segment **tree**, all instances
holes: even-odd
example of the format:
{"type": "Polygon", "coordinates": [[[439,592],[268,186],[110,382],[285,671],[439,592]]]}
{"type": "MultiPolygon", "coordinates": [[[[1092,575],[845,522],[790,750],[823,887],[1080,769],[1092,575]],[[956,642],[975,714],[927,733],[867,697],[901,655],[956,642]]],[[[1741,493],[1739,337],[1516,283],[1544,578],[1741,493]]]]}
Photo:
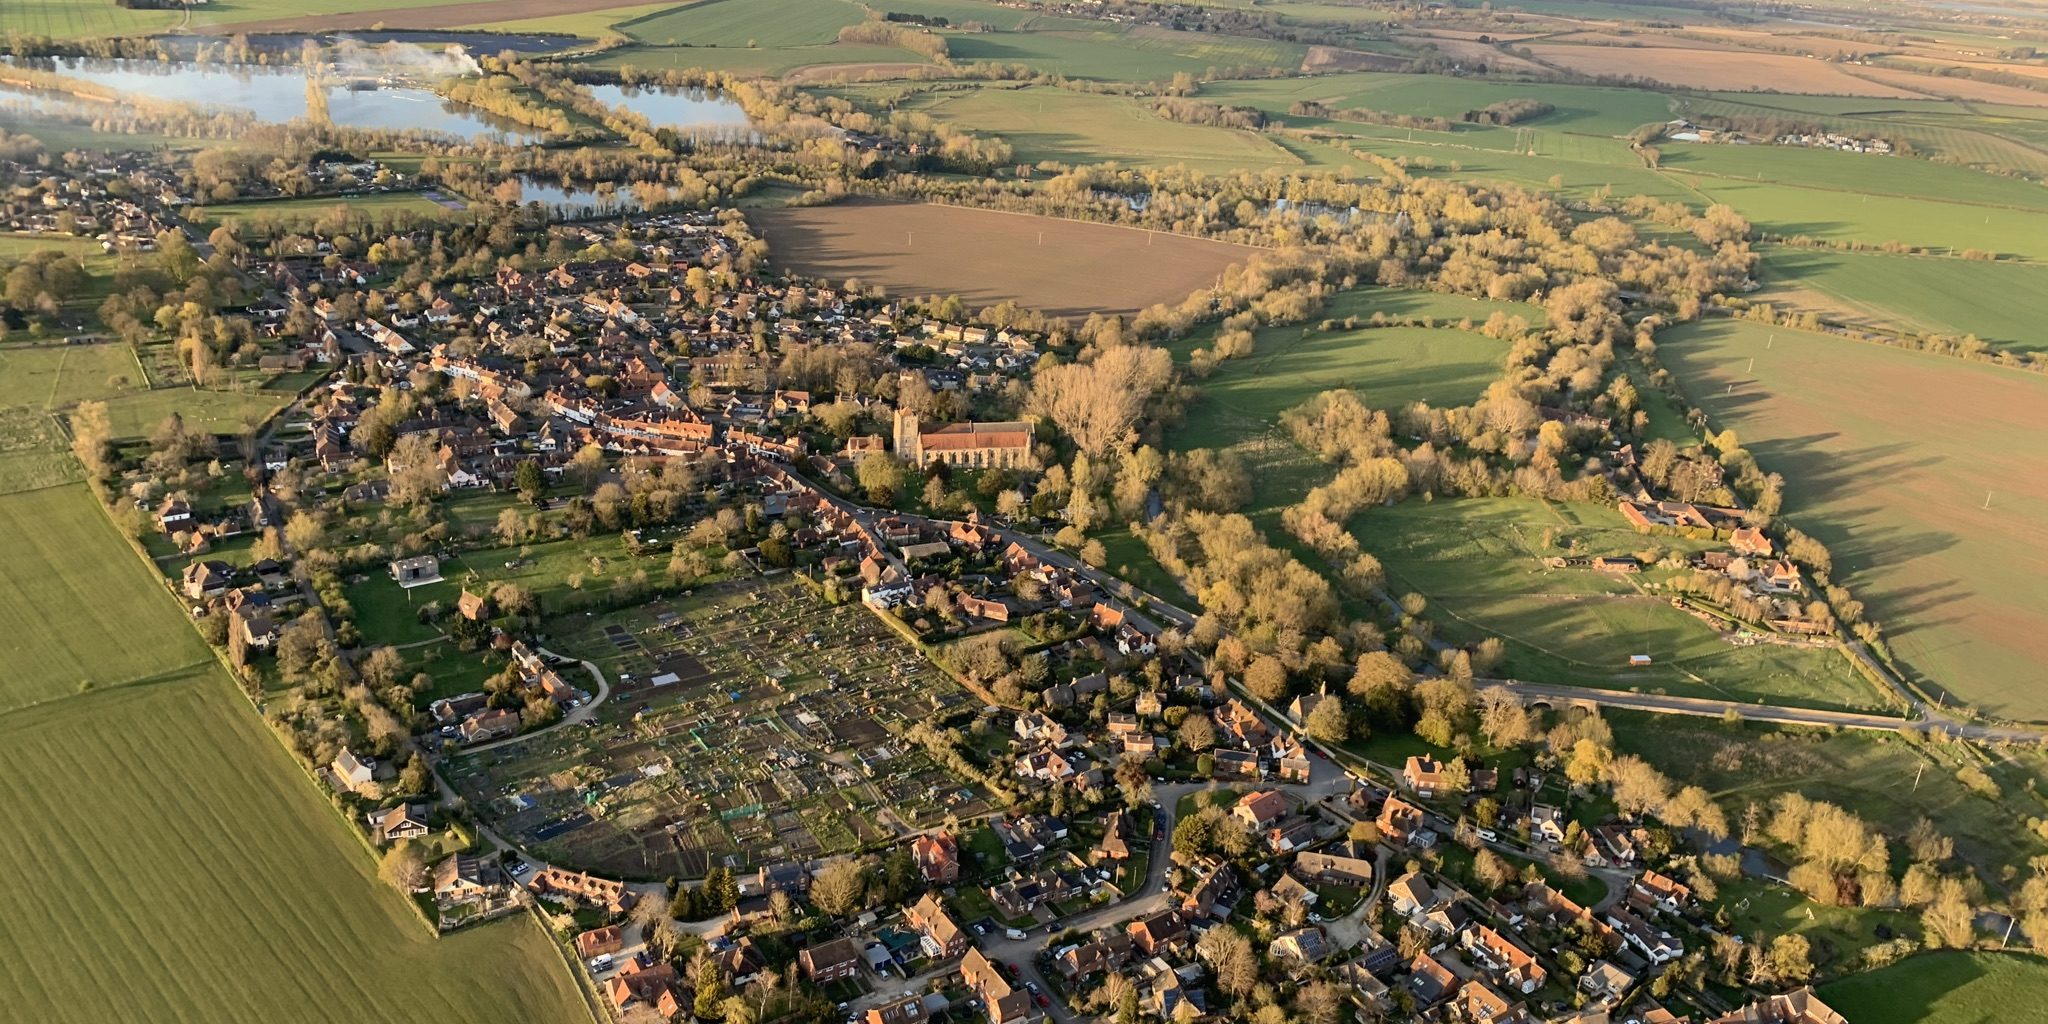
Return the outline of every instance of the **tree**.
{"type": "Polygon", "coordinates": [[[1233,927],[1219,926],[1204,933],[1197,943],[1196,952],[1209,965],[1219,988],[1227,994],[1240,998],[1250,993],[1257,982],[1258,967],[1256,955],[1249,939],[1233,927]]]}
{"type": "Polygon", "coordinates": [[[1259,655],[1252,663],[1245,673],[1245,684],[1255,698],[1270,703],[1284,699],[1288,691],[1288,675],[1285,665],[1271,655],[1259,655]]]}
{"type": "Polygon", "coordinates": [[[446,474],[439,457],[438,444],[430,434],[416,431],[400,437],[393,446],[388,460],[391,468],[391,484],[390,501],[397,506],[411,506],[424,504],[442,493],[446,486],[446,474]]]}
{"type": "Polygon", "coordinates": [[[106,403],[98,401],[82,401],[75,406],[70,418],[72,433],[72,451],[93,479],[105,479],[111,476],[115,467],[113,456],[113,435],[106,403]]]}
{"type": "Polygon", "coordinates": [[[380,859],[379,874],[384,880],[402,892],[409,893],[421,887],[426,879],[427,869],[422,852],[412,840],[399,840],[380,859]]]}
{"type": "Polygon", "coordinates": [[[1599,781],[1605,774],[1612,761],[1613,755],[1610,749],[1592,739],[1579,739],[1574,745],[1565,767],[1567,778],[1576,785],[1589,786],[1599,781]]]}
{"type": "Polygon", "coordinates": [[[1663,810],[1670,795],[1670,782],[1664,775],[1645,761],[1632,755],[1624,755],[1614,759],[1608,767],[1607,776],[1613,787],[1613,793],[1618,809],[1626,815],[1640,816],[1663,810]]]}
{"type": "Polygon", "coordinates": [[[1972,908],[1968,889],[1959,878],[1942,878],[1936,887],[1934,898],[1921,915],[1928,945],[1937,947],[1966,948],[1975,940],[1975,914],[1972,908]]]}
{"type": "Polygon", "coordinates": [[[1519,877],[1512,865],[1492,850],[1482,848],[1476,853],[1473,864],[1474,878],[1489,891],[1497,891],[1515,881],[1519,877]]]}
{"type": "Polygon", "coordinates": [[[855,464],[855,478],[859,485],[866,491],[870,501],[878,505],[892,504],[903,476],[900,464],[891,456],[878,452],[870,452],[863,455],[855,464]]]}
{"type": "Polygon", "coordinates": [[[1214,725],[1206,715],[1197,713],[1187,715],[1178,730],[1180,742],[1191,751],[1199,753],[1213,747],[1216,740],[1216,731],[1214,725]]]}
{"type": "Polygon", "coordinates": [[[1811,978],[1814,970],[1811,960],[1810,942],[1803,936],[1796,934],[1785,934],[1775,938],[1770,945],[1768,955],[1769,970],[1776,979],[1785,984],[1800,984],[1811,978]]]}
{"type": "Polygon", "coordinates": [[[538,498],[545,491],[545,477],[538,463],[530,459],[520,461],[514,472],[514,484],[522,499],[530,503],[538,498]]]}
{"type": "Polygon", "coordinates": [[[830,864],[818,875],[810,890],[811,902],[821,911],[836,918],[853,914],[864,906],[868,879],[864,865],[856,859],[841,859],[830,864]]]}
{"type": "Polygon", "coordinates": [[[1337,744],[1344,742],[1350,735],[1349,715],[1340,698],[1332,696],[1320,701],[1307,717],[1303,727],[1309,736],[1324,743],[1337,744]]]}

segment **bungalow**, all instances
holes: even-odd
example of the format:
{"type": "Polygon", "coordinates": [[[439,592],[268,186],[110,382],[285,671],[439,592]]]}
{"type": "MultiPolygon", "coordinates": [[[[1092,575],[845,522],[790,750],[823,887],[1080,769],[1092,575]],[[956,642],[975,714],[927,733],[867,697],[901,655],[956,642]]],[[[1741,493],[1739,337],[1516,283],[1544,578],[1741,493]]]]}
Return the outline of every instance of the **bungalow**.
{"type": "Polygon", "coordinates": [[[459,902],[483,896],[498,884],[498,873],[487,859],[469,855],[453,855],[439,862],[432,872],[432,887],[434,894],[441,899],[459,902]]]}
{"type": "Polygon", "coordinates": [[[527,884],[538,895],[560,895],[615,914],[627,912],[638,902],[638,897],[621,882],[584,873],[550,867],[539,870],[527,884]]]}
{"type": "Polygon", "coordinates": [[[1639,900],[1667,913],[1678,913],[1692,902],[1692,893],[1689,887],[1654,870],[1646,870],[1633,881],[1631,888],[1631,903],[1639,900]]]}
{"type": "Polygon", "coordinates": [[[1526,1019],[1517,1006],[1482,980],[1475,979],[1458,988],[1455,1002],[1464,1019],[1479,1024],[1513,1024],[1517,1021],[1526,1019]]]}
{"type": "Polygon", "coordinates": [[[813,984],[823,985],[857,976],[864,961],[859,947],[848,938],[840,938],[805,948],[798,953],[798,962],[804,976],[813,984]]]}
{"type": "Polygon", "coordinates": [[[1302,966],[1318,963],[1327,958],[1332,951],[1325,930],[1319,926],[1312,926],[1281,934],[1269,944],[1268,955],[1276,959],[1291,961],[1302,966]]]}
{"type": "Polygon", "coordinates": [[[1195,882],[1182,899],[1179,908],[1184,916],[1193,919],[1204,919],[1225,914],[1238,895],[1238,884],[1234,870],[1226,862],[1215,860],[1200,868],[1195,882]]]}
{"type": "Polygon", "coordinates": [[[1596,1003],[1606,1003],[1617,999],[1628,991],[1636,982],[1636,976],[1609,960],[1600,960],[1591,966],[1578,980],[1577,987],[1596,1003]]]}
{"type": "Polygon", "coordinates": [[[1366,856],[1357,856],[1348,845],[1325,851],[1308,851],[1300,854],[1291,869],[1293,874],[1307,882],[1360,888],[1372,885],[1374,864],[1369,851],[1355,851],[1366,856]]]}
{"type": "Polygon", "coordinates": [[[194,524],[194,513],[190,503],[177,499],[166,499],[159,507],[156,514],[156,520],[160,529],[167,534],[191,528],[194,524]]]}
{"type": "Polygon", "coordinates": [[[1847,1024],[1847,1018],[1820,1000],[1811,987],[1803,987],[1792,992],[1777,994],[1709,1020],[1706,1024],[1847,1024]]]}
{"type": "Polygon", "coordinates": [[[1445,902],[1418,871],[1411,870],[1389,884],[1386,895],[1391,908],[1397,915],[1410,920],[1415,920],[1445,902]]]}
{"type": "Polygon", "coordinates": [[[1734,530],[1729,537],[1729,545],[1737,553],[1744,556],[1763,557],[1772,557],[1775,552],[1773,542],[1757,528],[1745,526],[1734,530]]]}
{"type": "Polygon", "coordinates": [[[460,617],[471,622],[482,622],[490,617],[490,601],[486,596],[474,593],[465,588],[460,592],[456,610],[460,617]]]}
{"type": "Polygon", "coordinates": [[[869,1008],[861,1019],[861,1024],[919,1024],[946,1010],[947,1002],[943,994],[932,994],[927,996],[907,995],[869,1008]]]}
{"type": "Polygon", "coordinates": [[[372,812],[365,817],[372,840],[380,845],[397,841],[421,838],[431,831],[427,805],[419,803],[402,804],[372,812]]]}
{"type": "Polygon", "coordinates": [[[1561,844],[1565,841],[1567,828],[1569,822],[1560,808],[1552,805],[1536,804],[1531,808],[1530,815],[1532,834],[1537,841],[1553,844],[1561,844]]]}
{"type": "Polygon", "coordinates": [[[463,743],[473,745],[515,735],[519,731],[520,719],[516,713],[505,709],[490,709],[473,715],[462,721],[458,727],[458,735],[463,743]]]}

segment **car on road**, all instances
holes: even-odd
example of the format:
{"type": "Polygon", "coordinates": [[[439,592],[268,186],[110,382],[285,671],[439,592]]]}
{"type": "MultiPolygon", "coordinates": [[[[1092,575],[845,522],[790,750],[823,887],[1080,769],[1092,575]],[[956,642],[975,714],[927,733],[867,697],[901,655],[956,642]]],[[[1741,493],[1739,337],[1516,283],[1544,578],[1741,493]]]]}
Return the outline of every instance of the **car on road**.
{"type": "Polygon", "coordinates": [[[1050,1007],[1050,1000],[1045,994],[1040,994],[1035,997],[1036,1005],[1042,1009],[1046,1009],[1050,1007]]]}
{"type": "Polygon", "coordinates": [[[1015,928],[1008,928],[1005,932],[1005,937],[1014,941],[1024,940],[1028,937],[1028,933],[1022,930],[1015,928]]]}
{"type": "Polygon", "coordinates": [[[1487,842],[1494,842],[1498,841],[1498,834],[1494,829],[1481,828],[1476,830],[1476,834],[1483,840],[1487,842]]]}
{"type": "Polygon", "coordinates": [[[1036,981],[1026,981],[1024,986],[1026,991],[1034,995],[1038,995],[1040,991],[1036,981]]]}

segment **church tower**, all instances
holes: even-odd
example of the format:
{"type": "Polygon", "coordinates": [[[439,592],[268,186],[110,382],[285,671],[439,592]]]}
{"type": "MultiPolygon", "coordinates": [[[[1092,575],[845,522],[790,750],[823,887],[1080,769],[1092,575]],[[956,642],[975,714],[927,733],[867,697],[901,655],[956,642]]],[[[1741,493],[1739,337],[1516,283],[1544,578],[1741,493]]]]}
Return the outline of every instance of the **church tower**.
{"type": "Polygon", "coordinates": [[[898,457],[913,466],[922,466],[924,462],[921,441],[921,431],[919,417],[914,411],[899,408],[895,411],[893,420],[894,440],[894,449],[898,457]]]}

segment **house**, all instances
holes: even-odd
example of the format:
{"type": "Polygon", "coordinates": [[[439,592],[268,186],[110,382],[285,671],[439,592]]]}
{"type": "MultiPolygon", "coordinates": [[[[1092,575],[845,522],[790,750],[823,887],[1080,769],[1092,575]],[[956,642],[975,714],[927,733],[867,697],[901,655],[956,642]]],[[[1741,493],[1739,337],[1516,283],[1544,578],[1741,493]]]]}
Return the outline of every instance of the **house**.
{"type": "Polygon", "coordinates": [[[1458,987],[1455,1002],[1464,1019],[1479,1024],[1512,1024],[1522,1017],[1515,1004],[1511,1004],[1508,999],[1482,980],[1475,979],[1458,987]]]}
{"type": "Polygon", "coordinates": [[[233,567],[227,563],[216,560],[193,561],[187,565],[182,575],[182,590],[188,598],[196,601],[219,596],[225,593],[232,583],[233,567]]]}
{"type": "Polygon", "coordinates": [[[1444,902],[1420,872],[1411,870],[1389,884],[1385,895],[1394,914],[1413,921],[1444,902]]]}
{"type": "Polygon", "coordinates": [[[1288,706],[1287,716],[1291,722],[1298,726],[1304,725],[1317,706],[1330,698],[1326,687],[1316,692],[1297,696],[1288,706]]]}
{"type": "Polygon", "coordinates": [[[674,967],[666,961],[644,964],[637,958],[630,961],[606,982],[606,996],[616,1011],[637,1004],[649,1006],[662,1020],[671,1018],[685,1010],[677,989],[677,975],[674,967]]]}
{"type": "Polygon", "coordinates": [[[1530,809],[1530,817],[1532,836],[1536,841],[1553,844],[1565,843],[1568,821],[1560,808],[1552,805],[1536,804],[1530,809]]]}
{"type": "Polygon", "coordinates": [[[427,804],[412,803],[398,805],[369,813],[366,817],[372,841],[381,845],[402,840],[421,838],[431,832],[427,804]]]}
{"type": "Polygon", "coordinates": [[[1304,966],[1321,962],[1333,952],[1324,929],[1319,926],[1310,926],[1281,934],[1269,944],[1268,955],[1276,959],[1288,960],[1304,966]]]}
{"type": "Polygon", "coordinates": [[[484,858],[468,855],[453,855],[441,861],[434,867],[432,875],[432,888],[435,895],[441,899],[458,902],[483,896],[499,882],[496,869],[484,858]]]}
{"type": "Polygon", "coordinates": [[[922,996],[908,995],[869,1008],[861,1019],[861,1024],[920,1024],[947,1009],[947,1001],[942,993],[922,996]]]}
{"type": "Polygon", "coordinates": [[[1278,791],[1267,790],[1245,794],[1231,809],[1231,816],[1255,832],[1263,830],[1285,815],[1289,808],[1286,796],[1278,791]]]}
{"type": "Polygon", "coordinates": [[[1709,1020],[1706,1024],[1848,1024],[1848,1019],[1823,1002],[1809,985],[1789,993],[1778,994],[1709,1020]]]}
{"type": "Polygon", "coordinates": [[[195,522],[193,509],[189,503],[180,499],[167,498],[158,508],[155,518],[160,529],[167,534],[191,528],[195,522]]]}
{"type": "Polygon", "coordinates": [[[1547,977],[1547,972],[1530,951],[1486,925],[1477,925],[1462,932],[1460,943],[1471,955],[1471,960],[1490,973],[1504,986],[1530,995],[1542,986],[1547,977]]]}
{"type": "Polygon", "coordinates": [[[1622,906],[1617,905],[1608,909],[1605,916],[1606,923],[1618,932],[1623,941],[1657,965],[1676,960],[1685,951],[1682,943],[1670,933],[1657,928],[1622,906]]]}
{"type": "Polygon", "coordinates": [[[812,984],[821,985],[855,977],[864,962],[860,949],[851,939],[840,938],[805,948],[798,953],[797,961],[804,975],[812,984]]]}
{"type": "Polygon", "coordinates": [[[615,954],[624,948],[622,929],[615,924],[578,933],[575,937],[574,943],[578,956],[586,960],[602,955],[615,954]]]}
{"type": "Polygon", "coordinates": [[[482,622],[490,617],[490,602],[484,595],[476,594],[464,588],[459,595],[456,612],[464,619],[471,622],[482,622]]]}
{"type": "Polygon", "coordinates": [[[1442,763],[1426,755],[1408,757],[1402,773],[1406,785],[1424,799],[1433,799],[1444,786],[1442,763]]]}
{"type": "Polygon", "coordinates": [[[1177,909],[1168,909],[1139,917],[1126,925],[1126,934],[1136,948],[1148,956],[1155,955],[1185,939],[1189,931],[1187,918],[1177,909]]]}
{"type": "Polygon", "coordinates": [[[583,872],[571,872],[560,868],[548,867],[537,872],[527,883],[532,891],[540,895],[559,895],[617,915],[629,911],[638,901],[637,895],[627,888],[624,883],[591,875],[583,872]]]}
{"type": "Polygon", "coordinates": [[[926,882],[931,885],[940,886],[950,885],[958,881],[960,870],[957,842],[948,832],[935,832],[919,836],[911,844],[911,854],[926,882]]]}
{"type": "Polygon", "coordinates": [[[1258,755],[1250,751],[1227,749],[1217,749],[1211,753],[1212,775],[1215,779],[1230,780],[1259,780],[1262,776],[1258,755]]]}
{"type": "Polygon", "coordinates": [[[1017,1024],[1029,1018],[1032,1012],[1031,1001],[1027,993],[1013,987],[1000,969],[976,948],[970,948],[963,959],[960,972],[964,982],[983,1002],[990,1024],[1017,1024]]]}
{"type": "Polygon", "coordinates": [[[1689,887],[1654,870],[1645,870],[1631,885],[1631,903],[1641,901],[1667,913],[1678,913],[1692,902],[1692,893],[1689,887]]]}
{"type": "Polygon", "coordinates": [[[1457,990],[1460,983],[1458,977],[1444,965],[1424,951],[1416,955],[1409,963],[1407,985],[1418,1010],[1433,1007],[1449,999],[1457,990]]]}
{"type": "Polygon", "coordinates": [[[807,893],[812,877],[803,865],[791,862],[780,862],[762,867],[757,872],[757,884],[759,892],[765,895],[780,891],[795,896],[807,893]]]}
{"type": "Polygon", "coordinates": [[[1752,557],[1772,557],[1775,552],[1773,542],[1757,528],[1744,526],[1735,530],[1730,534],[1729,541],[1730,548],[1740,555],[1752,557]]]}
{"type": "Polygon", "coordinates": [[[964,954],[968,941],[967,936],[934,893],[928,893],[904,911],[906,923],[920,934],[922,947],[927,956],[937,959],[951,959],[964,954]]]}
{"type": "Polygon", "coordinates": [[[1200,919],[1226,915],[1238,892],[1238,883],[1234,871],[1229,864],[1220,860],[1212,860],[1198,868],[1196,881],[1183,898],[1180,907],[1182,913],[1189,918],[1200,919]]]}
{"type": "Polygon", "coordinates": [[[1248,748],[1257,749],[1270,743],[1271,731],[1259,715],[1235,697],[1216,708],[1211,717],[1223,735],[1248,748]]]}
{"type": "Polygon", "coordinates": [[[1394,796],[1388,795],[1375,822],[1384,841],[1395,843],[1409,842],[1417,835],[1429,831],[1424,828],[1425,816],[1421,809],[1394,796]]]}
{"type": "Polygon", "coordinates": [[[1307,750],[1300,740],[1291,734],[1276,736],[1271,749],[1274,768],[1281,781],[1305,784],[1311,780],[1313,768],[1307,750]]]}
{"type": "Polygon", "coordinates": [[[1134,947],[1133,940],[1126,934],[1111,934],[1086,943],[1066,946],[1055,953],[1055,962],[1062,975],[1071,980],[1087,979],[1099,973],[1121,969],[1131,958],[1134,947]]]}
{"type": "Polygon", "coordinates": [[[331,763],[329,767],[338,787],[349,792],[361,792],[372,782],[374,775],[374,762],[365,762],[358,759],[348,748],[343,747],[331,763]]]}
{"type": "Polygon", "coordinates": [[[1637,980],[1634,975],[1611,961],[1602,959],[1593,964],[1578,980],[1577,987],[1596,1003],[1605,1003],[1617,999],[1631,988],[1637,980]]]}
{"type": "Polygon", "coordinates": [[[1092,858],[1097,861],[1122,862],[1130,857],[1131,851],[1124,835],[1125,829],[1122,809],[1118,809],[1110,814],[1105,823],[1103,837],[1091,853],[1092,858]]]}
{"type": "Polygon", "coordinates": [[[391,561],[388,567],[391,578],[399,583],[402,588],[409,588],[438,582],[442,579],[438,558],[430,554],[391,561]]]}

